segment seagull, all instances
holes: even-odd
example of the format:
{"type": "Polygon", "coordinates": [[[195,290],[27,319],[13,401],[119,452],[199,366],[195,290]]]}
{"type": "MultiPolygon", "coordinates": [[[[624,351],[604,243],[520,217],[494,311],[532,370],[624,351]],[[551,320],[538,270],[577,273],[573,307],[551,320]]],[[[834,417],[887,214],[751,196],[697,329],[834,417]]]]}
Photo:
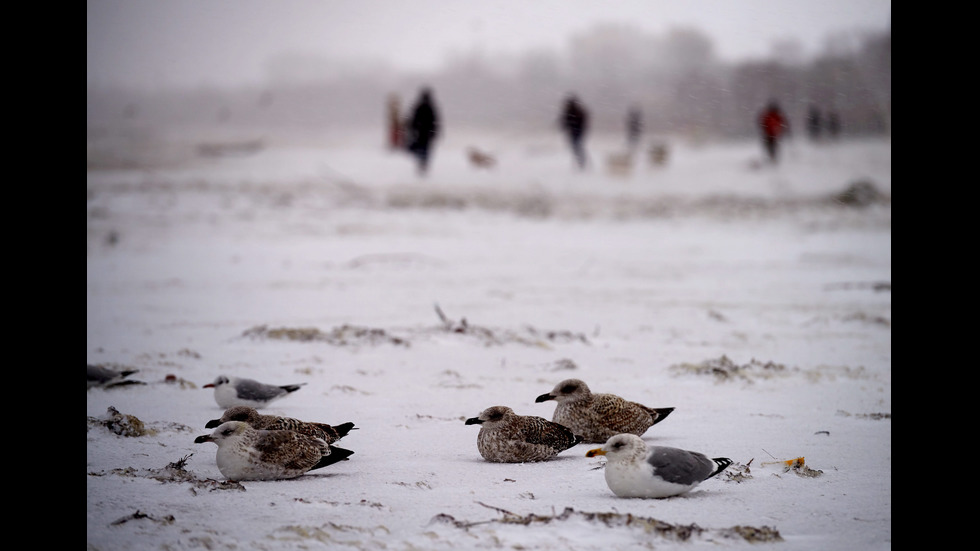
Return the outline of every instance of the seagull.
{"type": "Polygon", "coordinates": [[[220,425],[210,434],[197,437],[195,443],[213,442],[218,446],[216,460],[219,471],[226,479],[235,481],[248,480],[272,480],[294,478],[313,470],[328,466],[346,459],[354,452],[332,446],[322,440],[290,430],[256,430],[243,421],[228,421],[220,425]]]}
{"type": "Polygon", "coordinates": [[[146,384],[141,381],[131,380],[125,380],[125,378],[139,370],[135,369],[128,369],[120,371],[98,365],[87,364],[87,389],[98,387],[106,388],[125,385],[140,384],[146,384]]]}
{"type": "Polygon", "coordinates": [[[291,430],[314,437],[319,438],[330,444],[342,438],[355,428],[352,422],[343,423],[338,425],[331,425],[323,423],[301,421],[297,419],[272,415],[262,415],[256,409],[246,406],[235,406],[227,409],[219,419],[212,419],[206,423],[205,428],[214,428],[228,421],[243,421],[249,424],[252,428],[268,430],[291,430]]]}
{"type": "Polygon", "coordinates": [[[551,392],[540,395],[535,399],[535,403],[551,400],[558,402],[553,415],[552,421],[563,425],[582,436],[584,442],[595,443],[604,443],[611,437],[620,433],[629,433],[639,436],[668,416],[675,408],[651,408],[638,403],[626,400],[616,395],[600,393],[593,394],[585,383],[578,379],[567,379],[557,384],[551,392]]]}
{"type": "Polygon", "coordinates": [[[212,383],[205,384],[202,388],[214,388],[214,399],[221,408],[228,408],[240,405],[256,408],[260,408],[297,390],[306,383],[279,386],[261,383],[252,379],[232,377],[228,377],[220,374],[212,383]]]}
{"type": "Polygon", "coordinates": [[[512,463],[540,461],[549,459],[581,442],[582,438],[574,434],[568,428],[540,417],[518,415],[508,406],[493,406],[482,411],[478,417],[469,418],[465,421],[465,425],[476,424],[482,425],[477,437],[477,447],[482,457],[489,462],[508,462],[512,463]]]}
{"type": "Polygon", "coordinates": [[[697,486],[703,481],[716,475],[724,470],[732,463],[731,459],[721,457],[710,459],[701,453],[671,447],[655,446],[649,448],[640,437],[632,434],[618,434],[609,439],[603,447],[589,450],[585,456],[605,455],[607,459],[604,476],[608,486],[616,496],[627,498],[664,498],[685,493],[697,486]]]}

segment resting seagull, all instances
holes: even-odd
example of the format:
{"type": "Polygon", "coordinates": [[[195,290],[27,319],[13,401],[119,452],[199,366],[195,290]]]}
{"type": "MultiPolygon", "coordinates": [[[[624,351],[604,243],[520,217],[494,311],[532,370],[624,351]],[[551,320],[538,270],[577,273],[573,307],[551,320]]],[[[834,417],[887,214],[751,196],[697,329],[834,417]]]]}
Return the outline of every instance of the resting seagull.
{"type": "Polygon", "coordinates": [[[319,438],[331,444],[342,438],[355,428],[352,422],[343,423],[338,425],[331,425],[323,423],[301,421],[293,418],[260,414],[256,409],[246,406],[236,406],[227,409],[219,419],[212,419],[206,423],[205,428],[214,428],[228,421],[243,421],[249,424],[252,428],[268,430],[291,430],[314,437],[319,438]]]}
{"type": "Polygon", "coordinates": [[[130,369],[119,371],[99,365],[87,364],[87,390],[96,387],[108,388],[117,386],[139,384],[146,384],[141,381],[131,380],[127,380],[126,377],[137,372],[137,369],[130,369]]]}
{"type": "Polygon", "coordinates": [[[224,375],[220,375],[211,383],[205,384],[202,388],[214,388],[214,399],[221,408],[228,408],[236,406],[248,406],[258,409],[266,406],[273,401],[280,399],[297,390],[305,383],[278,386],[259,382],[255,380],[246,378],[229,377],[224,375]]]}
{"type": "Polygon", "coordinates": [[[549,459],[581,442],[581,437],[575,435],[568,428],[540,417],[518,415],[508,406],[494,406],[484,410],[478,417],[470,418],[465,421],[465,425],[476,424],[482,425],[477,436],[477,447],[482,457],[489,462],[508,462],[512,463],[540,461],[549,459]]]}
{"type": "Polygon", "coordinates": [[[628,433],[640,436],[652,426],[662,421],[673,411],[674,407],[662,408],[653,408],[634,402],[626,400],[614,394],[599,393],[593,394],[585,383],[578,379],[567,379],[557,384],[551,392],[538,396],[534,402],[558,401],[551,421],[564,425],[583,438],[583,442],[596,443],[603,443],[616,434],[628,433]]]}
{"type": "Polygon", "coordinates": [[[270,480],[294,478],[302,475],[309,471],[325,467],[346,459],[354,452],[329,445],[322,440],[290,430],[256,430],[243,421],[229,421],[218,426],[211,434],[197,437],[195,443],[213,442],[217,445],[216,462],[219,470],[224,477],[232,481],[251,480],[270,480]]]}
{"type": "Polygon", "coordinates": [[[630,434],[619,434],[609,439],[603,447],[590,450],[586,453],[587,458],[602,455],[607,457],[604,476],[608,486],[616,496],[627,498],[664,498],[685,493],[696,487],[703,481],[720,473],[732,463],[731,459],[721,457],[710,459],[702,453],[669,447],[655,446],[649,448],[640,437],[630,434]]]}

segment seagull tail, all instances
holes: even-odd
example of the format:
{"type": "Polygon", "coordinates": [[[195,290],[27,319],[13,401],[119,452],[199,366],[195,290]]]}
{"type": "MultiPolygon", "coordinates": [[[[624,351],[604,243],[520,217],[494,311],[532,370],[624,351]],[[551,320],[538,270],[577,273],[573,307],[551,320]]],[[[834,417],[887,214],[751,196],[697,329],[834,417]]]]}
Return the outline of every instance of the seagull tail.
{"type": "Polygon", "coordinates": [[[313,470],[328,466],[345,460],[354,453],[353,451],[332,446],[329,446],[331,452],[330,455],[323,456],[316,465],[315,465],[309,470],[313,470]]]}
{"type": "Polygon", "coordinates": [[[722,457],[718,458],[711,458],[717,465],[717,469],[710,475],[706,478],[710,478],[720,473],[733,463],[732,459],[722,457]]]}
{"type": "Polygon", "coordinates": [[[675,407],[669,407],[667,408],[652,408],[653,411],[656,412],[657,416],[653,423],[654,425],[664,420],[670,413],[674,411],[675,407]]]}
{"type": "Polygon", "coordinates": [[[356,429],[353,422],[346,422],[332,427],[338,436],[336,437],[341,438],[345,436],[352,430],[356,429]]]}

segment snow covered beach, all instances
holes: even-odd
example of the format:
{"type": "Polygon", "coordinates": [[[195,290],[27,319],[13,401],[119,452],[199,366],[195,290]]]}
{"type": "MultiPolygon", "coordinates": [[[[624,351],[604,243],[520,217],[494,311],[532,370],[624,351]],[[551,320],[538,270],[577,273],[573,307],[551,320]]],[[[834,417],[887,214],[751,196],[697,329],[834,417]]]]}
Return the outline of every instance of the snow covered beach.
{"type": "Polygon", "coordinates": [[[755,548],[748,530],[774,549],[891,549],[891,148],[888,140],[858,139],[821,144],[792,140],[777,167],[763,165],[758,142],[708,143],[671,140],[670,158],[662,167],[637,158],[629,175],[612,175],[603,163],[619,137],[597,137],[589,143],[594,166],[578,173],[560,136],[491,136],[460,132],[437,145],[429,178],[417,178],[410,158],[381,148],[380,136],[270,142],[245,155],[196,156],[186,151],[137,168],[90,167],[87,179],[87,360],[92,364],[139,369],[140,385],[87,391],[87,544],[90,549],[524,548],[589,549],[602,545],[683,549],[712,542],[755,548]],[[541,464],[489,464],[476,452],[476,428],[463,422],[495,404],[550,419],[554,406],[533,399],[567,377],[581,378],[594,390],[677,410],[643,436],[646,441],[732,458],[730,469],[683,496],[662,500],[616,499],[583,443],[541,464]],[[293,480],[228,484],[215,467],[215,446],[193,444],[207,421],[222,414],[206,384],[222,373],[279,384],[308,383],[264,412],[335,424],[352,420],[358,428],[341,441],[354,455],[347,461],[293,480]],[[145,435],[125,437],[102,423],[110,406],[143,422],[145,435]],[[477,169],[467,162],[466,149],[475,143],[499,158],[495,169],[477,169]],[[870,183],[880,195],[849,203],[841,194],[858,182],[870,183]],[[765,463],[804,457],[806,470],[765,463]]]}

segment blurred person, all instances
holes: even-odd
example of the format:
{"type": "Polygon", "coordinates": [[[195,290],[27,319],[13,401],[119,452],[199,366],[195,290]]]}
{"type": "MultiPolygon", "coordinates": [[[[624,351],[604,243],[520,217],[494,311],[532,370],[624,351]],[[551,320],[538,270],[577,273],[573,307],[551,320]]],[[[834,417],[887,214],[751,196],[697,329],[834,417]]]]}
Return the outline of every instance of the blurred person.
{"type": "Polygon", "coordinates": [[[808,112],[807,119],[807,130],[809,135],[812,140],[816,141],[820,139],[821,129],[821,114],[816,106],[811,105],[808,112]]]}
{"type": "Polygon", "coordinates": [[[780,108],[775,100],[771,100],[759,116],[758,120],[762,137],[763,145],[770,162],[775,163],[778,159],[778,148],[780,137],[789,130],[788,120],[780,108]]]}
{"type": "Polygon", "coordinates": [[[404,140],[402,124],[400,112],[400,100],[397,94],[393,93],[389,95],[387,104],[388,118],[388,144],[390,149],[395,150],[402,149],[404,140]]]}
{"type": "Polygon", "coordinates": [[[639,142],[640,136],[642,132],[643,125],[642,120],[642,114],[639,108],[635,106],[630,109],[628,113],[626,122],[627,132],[627,141],[630,151],[634,151],[639,142]]]}
{"type": "Polygon", "coordinates": [[[839,117],[837,113],[832,111],[828,114],[827,123],[827,130],[829,139],[834,139],[838,138],[840,131],[840,122],[839,117]]]}
{"type": "Polygon", "coordinates": [[[407,130],[409,134],[408,150],[416,157],[418,164],[418,171],[421,176],[427,174],[430,158],[430,150],[435,140],[439,135],[441,121],[433,97],[433,91],[428,87],[422,87],[419,98],[413,108],[411,116],[407,123],[407,130]]]}
{"type": "Polygon", "coordinates": [[[566,99],[564,108],[559,122],[561,127],[568,136],[574,157],[580,169],[584,169],[586,165],[586,155],[584,149],[583,140],[588,128],[588,112],[575,95],[570,94],[566,99]]]}

